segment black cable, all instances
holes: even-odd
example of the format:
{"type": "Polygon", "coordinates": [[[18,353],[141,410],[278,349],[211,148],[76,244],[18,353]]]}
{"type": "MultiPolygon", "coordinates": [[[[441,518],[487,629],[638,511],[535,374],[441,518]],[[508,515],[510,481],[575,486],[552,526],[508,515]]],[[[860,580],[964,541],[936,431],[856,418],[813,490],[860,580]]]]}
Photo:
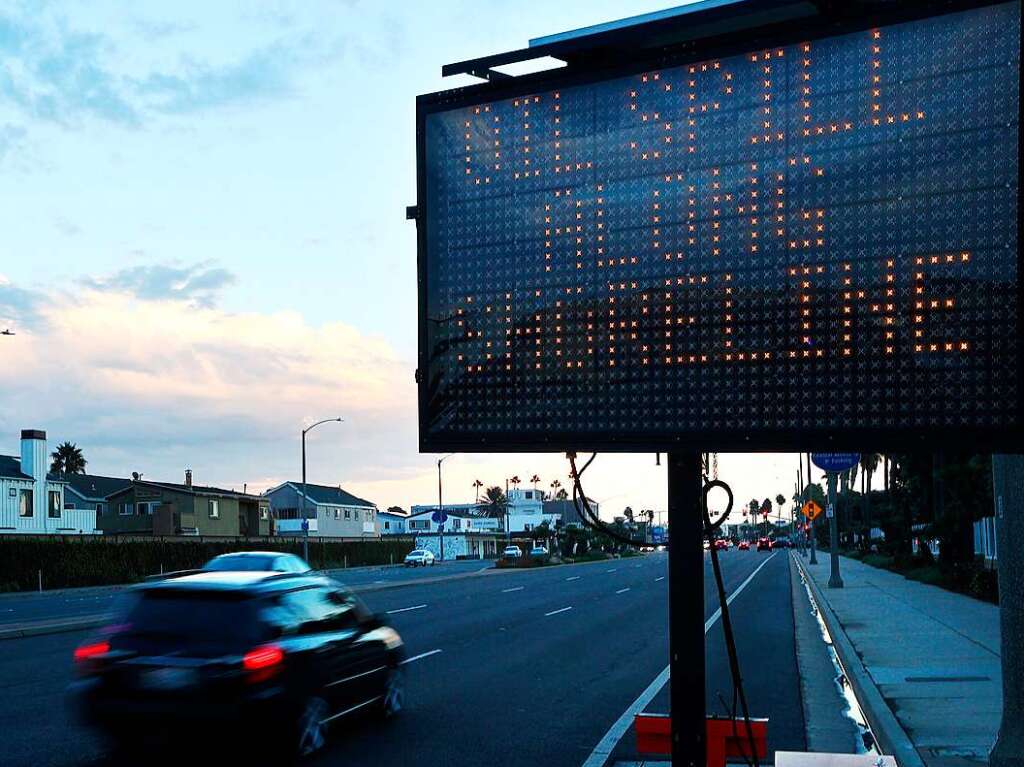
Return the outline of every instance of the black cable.
{"type": "Polygon", "coordinates": [[[591,509],[588,498],[582,488],[581,479],[582,475],[597,457],[597,453],[593,453],[580,470],[576,470],[576,453],[566,453],[571,467],[571,477],[573,481],[573,502],[578,515],[585,526],[603,534],[621,543],[631,546],[643,545],[644,541],[635,539],[621,535],[604,524],[591,509]],[[582,501],[582,511],[580,505],[582,501]]]}
{"type": "MultiPolygon", "coordinates": [[[[741,755],[745,762],[752,767],[760,767],[754,735],[745,693],[742,682],[727,596],[715,545],[717,532],[731,513],[733,502],[733,495],[729,485],[720,480],[709,480],[705,477],[701,500],[701,508],[706,536],[709,542],[709,548],[718,594],[724,636],[733,684],[734,701],[738,697],[746,728],[748,741],[751,750],[752,762],[741,750],[741,755]],[[728,501],[726,509],[719,520],[712,524],[708,509],[707,498],[710,491],[717,487],[723,489],[727,493],[728,501]]],[[[733,736],[736,737],[736,719],[733,715],[733,736]]]]}

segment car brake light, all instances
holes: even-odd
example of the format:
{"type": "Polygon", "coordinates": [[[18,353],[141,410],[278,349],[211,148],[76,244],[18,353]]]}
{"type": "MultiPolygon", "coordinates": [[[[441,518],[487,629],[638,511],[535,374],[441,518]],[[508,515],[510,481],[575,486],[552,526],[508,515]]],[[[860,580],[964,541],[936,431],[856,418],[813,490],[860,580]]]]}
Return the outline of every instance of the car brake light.
{"type": "Polygon", "coordinates": [[[243,666],[246,671],[257,671],[273,667],[281,663],[284,657],[284,652],[278,645],[264,645],[256,648],[250,651],[243,656],[243,666]]]}
{"type": "Polygon", "coordinates": [[[76,648],[74,652],[74,660],[77,662],[82,662],[107,654],[110,650],[110,646],[109,642],[103,641],[82,645],[76,648]]]}

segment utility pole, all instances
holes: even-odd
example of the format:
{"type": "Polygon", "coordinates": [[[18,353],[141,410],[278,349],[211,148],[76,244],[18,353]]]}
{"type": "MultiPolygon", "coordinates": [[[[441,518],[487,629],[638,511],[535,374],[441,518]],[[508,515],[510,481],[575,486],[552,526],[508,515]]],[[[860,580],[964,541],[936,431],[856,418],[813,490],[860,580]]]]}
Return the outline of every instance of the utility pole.
{"type": "Polygon", "coordinates": [[[302,489],[301,522],[303,533],[303,556],[308,564],[309,559],[308,550],[309,526],[309,520],[306,515],[307,487],[306,478],[307,474],[306,469],[306,434],[323,423],[334,422],[342,422],[342,418],[327,419],[321,420],[302,430],[301,434],[302,450],[302,489]]]}
{"type": "Polygon", "coordinates": [[[442,496],[442,476],[441,467],[443,462],[453,454],[448,454],[437,460],[438,476],[438,511],[440,520],[439,525],[439,541],[440,559],[444,563],[444,533],[445,517],[442,496]]]}
{"type": "Polygon", "coordinates": [[[828,588],[843,588],[844,585],[840,575],[838,548],[838,541],[837,504],[836,489],[839,475],[835,472],[826,472],[828,489],[827,514],[829,527],[830,545],[830,577],[828,583],[828,588]]]}

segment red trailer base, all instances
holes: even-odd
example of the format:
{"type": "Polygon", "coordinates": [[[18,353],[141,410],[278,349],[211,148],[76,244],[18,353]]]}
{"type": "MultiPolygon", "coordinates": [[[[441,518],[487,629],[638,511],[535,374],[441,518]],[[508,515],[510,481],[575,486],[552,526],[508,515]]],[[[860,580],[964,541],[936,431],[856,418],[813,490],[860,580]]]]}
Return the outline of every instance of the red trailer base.
{"type": "MultiPolygon", "coordinates": [[[[751,752],[746,723],[741,719],[736,720],[717,717],[708,717],[706,731],[707,767],[724,767],[729,758],[749,759],[751,752]]],[[[644,713],[635,715],[635,725],[638,752],[644,754],[671,755],[671,715],[644,713]]],[[[758,759],[765,759],[767,755],[767,719],[750,719],[758,759]]]]}

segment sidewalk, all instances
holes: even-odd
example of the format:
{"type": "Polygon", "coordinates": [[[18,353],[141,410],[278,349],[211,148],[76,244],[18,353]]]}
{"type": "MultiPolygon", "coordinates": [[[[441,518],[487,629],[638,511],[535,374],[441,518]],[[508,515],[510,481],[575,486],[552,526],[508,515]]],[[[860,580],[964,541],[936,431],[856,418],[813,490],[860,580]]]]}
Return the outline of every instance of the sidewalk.
{"type": "Polygon", "coordinates": [[[908,580],[899,575],[842,556],[839,562],[844,589],[827,589],[830,568],[828,554],[819,552],[817,566],[794,554],[798,562],[810,574],[816,597],[831,609],[823,612],[833,634],[842,633],[835,644],[852,682],[870,688],[860,697],[869,719],[882,719],[882,728],[872,725],[881,741],[886,717],[894,718],[926,767],[958,767],[985,762],[996,735],[1002,708],[998,607],[935,587],[908,580]]]}

